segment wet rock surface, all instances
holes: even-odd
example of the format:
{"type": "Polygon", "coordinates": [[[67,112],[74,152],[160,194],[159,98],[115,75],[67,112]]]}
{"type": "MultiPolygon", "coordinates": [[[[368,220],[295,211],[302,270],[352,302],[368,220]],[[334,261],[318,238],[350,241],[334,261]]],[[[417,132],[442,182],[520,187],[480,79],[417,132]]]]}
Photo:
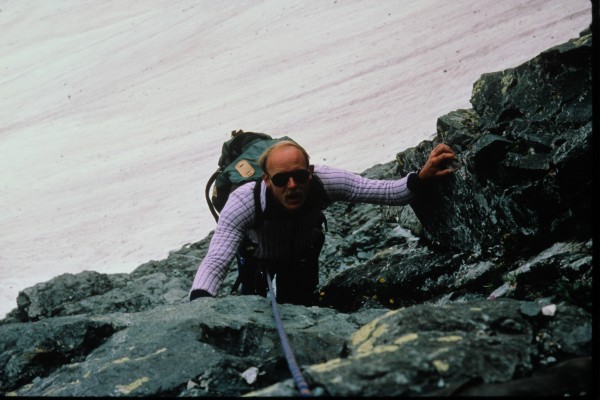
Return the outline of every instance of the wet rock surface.
{"type": "MultiPolygon", "coordinates": [[[[321,257],[319,300],[317,307],[280,305],[282,320],[295,355],[315,396],[577,395],[598,393],[591,374],[598,361],[592,357],[593,306],[592,163],[591,33],[585,30],[580,36],[513,69],[484,75],[473,85],[472,109],[453,111],[439,118],[435,138],[399,153],[396,160],[373,167],[362,174],[374,178],[393,179],[420,168],[435,145],[442,141],[453,147],[461,162],[454,175],[427,188],[427,193],[410,206],[400,207],[337,203],[327,209],[328,235],[321,257]]],[[[21,291],[17,300],[18,307],[0,321],[0,394],[27,396],[294,396],[299,395],[287,367],[268,298],[230,295],[236,273],[233,267],[218,297],[187,301],[190,284],[211,236],[173,252],[164,260],[146,262],[130,274],[102,274],[91,271],[63,275],[21,291]]]]}

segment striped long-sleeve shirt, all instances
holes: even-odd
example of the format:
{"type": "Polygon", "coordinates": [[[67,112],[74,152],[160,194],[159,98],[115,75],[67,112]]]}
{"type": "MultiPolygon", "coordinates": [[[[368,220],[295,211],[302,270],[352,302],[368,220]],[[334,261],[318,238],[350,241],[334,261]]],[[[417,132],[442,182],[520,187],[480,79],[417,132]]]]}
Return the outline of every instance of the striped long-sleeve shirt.
{"type": "MultiPolygon", "coordinates": [[[[265,220],[259,227],[254,227],[256,212],[254,196],[255,182],[241,186],[232,192],[222,211],[207,253],[200,265],[194,279],[191,291],[199,289],[204,290],[213,296],[216,295],[226,276],[229,267],[245,235],[259,245],[257,257],[264,259],[283,259],[300,254],[310,245],[310,237],[320,213],[319,209],[310,210],[299,218],[282,218],[274,220],[265,220]]],[[[398,180],[380,180],[368,179],[347,171],[317,164],[313,171],[320,179],[330,202],[341,201],[391,205],[405,205],[413,199],[414,194],[407,186],[408,179],[412,173],[398,180]]],[[[266,185],[260,180],[261,190],[260,199],[263,212],[267,205],[266,185]]]]}

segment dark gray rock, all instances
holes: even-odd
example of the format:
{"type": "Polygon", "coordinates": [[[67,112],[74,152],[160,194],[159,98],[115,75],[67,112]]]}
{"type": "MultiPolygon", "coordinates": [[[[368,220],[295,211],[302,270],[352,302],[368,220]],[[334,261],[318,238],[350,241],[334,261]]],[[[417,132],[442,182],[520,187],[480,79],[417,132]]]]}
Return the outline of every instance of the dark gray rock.
{"type": "MultiPolygon", "coordinates": [[[[238,396],[246,392],[287,378],[288,374],[268,300],[257,296],[230,296],[220,299],[206,298],[136,313],[117,313],[100,316],[79,316],[57,317],[31,323],[13,323],[0,326],[1,392],[23,396],[145,396],[186,394],[191,395],[238,396]],[[258,381],[249,384],[239,375],[250,367],[259,367],[258,381]]],[[[324,308],[281,305],[281,316],[299,363],[306,365],[323,362],[342,354],[348,337],[361,326],[387,310],[371,310],[351,315],[324,308]]]]}
{"type": "Polygon", "coordinates": [[[439,142],[443,141],[454,147],[463,167],[451,178],[432,188],[427,200],[412,205],[423,226],[425,238],[441,248],[492,255],[522,251],[535,251],[568,237],[589,238],[592,232],[591,220],[592,162],[591,33],[587,31],[579,38],[545,52],[518,67],[497,73],[484,74],[474,85],[472,100],[473,110],[458,110],[438,120],[438,134],[434,140],[425,142],[396,156],[401,173],[405,174],[423,164],[430,150],[439,142]]]}
{"type": "Polygon", "coordinates": [[[558,243],[530,257],[513,259],[487,258],[460,253],[452,254],[433,252],[421,247],[411,249],[400,247],[381,253],[362,265],[340,272],[323,285],[321,289],[320,304],[346,312],[352,312],[374,304],[393,309],[428,302],[440,304],[468,299],[509,297],[527,300],[550,298],[554,301],[566,301],[592,312],[592,240],[585,242],[574,242],[558,243]]]}
{"type": "MultiPolygon", "coordinates": [[[[475,379],[487,384],[509,381],[529,376],[534,368],[535,360],[559,355],[552,350],[560,349],[560,357],[568,359],[581,354],[589,355],[591,350],[591,322],[587,313],[577,308],[564,304],[557,305],[558,311],[554,317],[531,315],[529,310],[537,308],[541,315],[542,305],[505,299],[494,301],[485,300],[473,302],[440,306],[430,305],[419,305],[390,312],[370,322],[352,335],[348,356],[332,359],[325,363],[306,368],[307,379],[332,396],[421,396],[430,394],[444,387],[452,387],[459,383],[475,379]],[[582,327],[582,333],[574,346],[567,345],[568,341],[556,331],[569,324],[582,327]],[[530,345],[543,335],[547,344],[555,339],[554,348],[530,345]]],[[[250,394],[265,396],[290,396],[291,382],[286,385],[276,385],[250,394]]]]}

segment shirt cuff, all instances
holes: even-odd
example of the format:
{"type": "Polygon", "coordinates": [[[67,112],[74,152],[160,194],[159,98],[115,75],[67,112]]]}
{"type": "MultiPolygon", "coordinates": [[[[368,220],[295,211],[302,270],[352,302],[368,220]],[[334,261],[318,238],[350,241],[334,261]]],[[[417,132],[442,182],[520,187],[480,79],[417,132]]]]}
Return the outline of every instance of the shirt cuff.
{"type": "Polygon", "coordinates": [[[201,297],[212,297],[212,295],[208,292],[202,289],[194,289],[196,290],[192,290],[189,297],[191,302],[192,301],[201,297]]]}
{"type": "Polygon", "coordinates": [[[409,173],[407,179],[407,186],[410,191],[416,194],[419,194],[424,192],[428,186],[426,182],[418,176],[420,170],[417,170],[419,171],[409,173]]]}

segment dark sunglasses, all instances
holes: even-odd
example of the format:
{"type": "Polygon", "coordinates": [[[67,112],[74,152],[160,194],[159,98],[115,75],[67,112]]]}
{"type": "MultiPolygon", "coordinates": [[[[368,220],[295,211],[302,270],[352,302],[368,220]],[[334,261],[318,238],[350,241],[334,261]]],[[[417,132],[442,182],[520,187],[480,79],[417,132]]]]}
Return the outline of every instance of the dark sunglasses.
{"type": "Polygon", "coordinates": [[[278,173],[274,175],[269,177],[271,181],[275,186],[280,187],[286,186],[289,181],[290,176],[298,184],[303,184],[307,182],[310,174],[309,170],[302,169],[289,172],[278,173]]]}

